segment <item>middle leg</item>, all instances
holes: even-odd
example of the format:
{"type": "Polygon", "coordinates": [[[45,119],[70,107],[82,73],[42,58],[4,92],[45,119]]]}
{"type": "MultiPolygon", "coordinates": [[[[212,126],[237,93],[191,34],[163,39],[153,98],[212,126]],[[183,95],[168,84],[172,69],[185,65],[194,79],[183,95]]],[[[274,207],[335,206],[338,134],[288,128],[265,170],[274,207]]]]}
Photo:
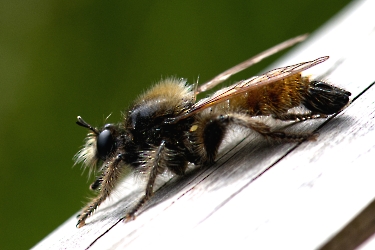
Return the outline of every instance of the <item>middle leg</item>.
{"type": "Polygon", "coordinates": [[[165,141],[162,141],[159,147],[156,150],[155,148],[149,151],[151,155],[147,155],[145,160],[145,164],[143,167],[148,173],[148,180],[147,182],[144,196],[138,202],[134,208],[128,213],[124,216],[125,222],[136,219],[136,215],[140,208],[150,199],[153,194],[154,186],[157,176],[165,170],[167,162],[166,156],[167,150],[165,146],[165,141]],[[151,161],[147,160],[151,158],[151,161]]]}

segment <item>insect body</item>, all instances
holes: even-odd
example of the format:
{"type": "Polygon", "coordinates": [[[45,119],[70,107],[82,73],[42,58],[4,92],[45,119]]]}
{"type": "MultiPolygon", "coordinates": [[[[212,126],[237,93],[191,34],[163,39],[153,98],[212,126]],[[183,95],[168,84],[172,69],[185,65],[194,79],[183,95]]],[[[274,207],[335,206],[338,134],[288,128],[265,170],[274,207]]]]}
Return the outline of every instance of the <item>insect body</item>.
{"type": "Polygon", "coordinates": [[[82,227],[86,220],[109,195],[118,182],[122,173],[130,169],[145,176],[147,180],[144,196],[132,210],[124,216],[125,220],[132,220],[145,202],[152,196],[156,177],[168,169],[179,176],[184,174],[188,164],[207,165],[214,162],[217,152],[230,124],[240,126],[257,132],[266,137],[295,141],[311,138],[312,134],[290,134],[280,130],[274,130],[268,125],[259,121],[258,116],[270,116],[275,119],[290,121],[324,117],[341,111],[349,102],[350,92],[333,86],[322,81],[312,81],[307,77],[302,76],[301,72],[328,59],[328,57],[322,57],[314,60],[272,70],[262,75],[238,82],[216,92],[208,98],[196,101],[197,94],[209,89],[266,56],[300,41],[303,37],[297,37],[281,44],[232,68],[197,88],[193,85],[188,85],[184,79],[171,78],[163,80],[139,97],[124,114],[124,120],[118,124],[108,124],[98,129],[85,122],[82,118],[78,117],[77,124],[90,130],[83,148],[76,155],[76,163],[82,163],[87,167],[100,173],[97,179],[90,187],[94,190],[98,190],[98,195],[82,211],[78,219],[77,227],[82,227]],[[304,113],[291,113],[290,109],[302,105],[308,110],[304,113]]]}

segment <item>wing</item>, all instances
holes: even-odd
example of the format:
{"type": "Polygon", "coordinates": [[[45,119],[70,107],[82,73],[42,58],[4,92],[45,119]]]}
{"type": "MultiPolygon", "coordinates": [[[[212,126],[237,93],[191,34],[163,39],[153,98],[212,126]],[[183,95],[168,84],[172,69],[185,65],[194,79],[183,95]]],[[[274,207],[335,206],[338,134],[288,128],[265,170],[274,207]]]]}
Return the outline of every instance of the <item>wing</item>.
{"type": "Polygon", "coordinates": [[[233,97],[242,93],[247,92],[255,88],[261,87],[282,79],[287,78],[325,61],[330,57],[326,56],[325,57],[321,57],[314,60],[300,63],[284,67],[277,68],[269,71],[259,76],[255,76],[251,78],[244,80],[238,82],[228,87],[222,89],[216,92],[211,96],[207,98],[201,100],[196,103],[188,110],[183,114],[175,118],[171,118],[168,122],[170,123],[174,123],[189,116],[209,107],[225,101],[233,97]]]}
{"type": "Polygon", "coordinates": [[[256,63],[257,63],[265,58],[270,56],[278,52],[294,45],[297,43],[302,41],[306,39],[308,35],[304,34],[305,35],[298,36],[281,43],[251,58],[250,58],[243,62],[229,69],[215,77],[209,81],[198,87],[196,94],[198,94],[208,90],[216,86],[222,82],[226,80],[233,75],[251,66],[256,63]]]}

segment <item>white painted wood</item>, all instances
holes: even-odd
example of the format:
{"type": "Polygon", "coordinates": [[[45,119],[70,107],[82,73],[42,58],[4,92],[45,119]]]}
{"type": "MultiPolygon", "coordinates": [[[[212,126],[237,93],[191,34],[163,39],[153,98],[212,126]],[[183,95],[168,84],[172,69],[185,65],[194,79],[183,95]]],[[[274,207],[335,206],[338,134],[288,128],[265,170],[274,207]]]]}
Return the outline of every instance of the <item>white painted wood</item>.
{"type": "Polygon", "coordinates": [[[374,82],[375,56],[375,1],[356,1],[282,60],[270,67],[283,66],[313,59],[327,55],[331,57],[328,61],[311,69],[309,73],[320,76],[352,92],[353,102],[348,108],[334,118],[303,122],[287,128],[299,131],[318,131],[320,135],[316,141],[309,141],[301,143],[274,143],[252,134],[242,140],[244,131],[234,131],[230,138],[232,142],[228,142],[219,161],[209,168],[193,170],[184,178],[173,178],[159,189],[136,220],[128,223],[117,222],[141,195],[142,190],[132,191],[131,179],[126,180],[114,197],[101,206],[83,228],[75,229],[76,220],[74,216],[41,241],[34,249],[124,249],[159,249],[163,248],[196,249],[211,248],[234,249],[317,249],[325,244],[375,198],[375,87],[370,86],[374,82]]]}

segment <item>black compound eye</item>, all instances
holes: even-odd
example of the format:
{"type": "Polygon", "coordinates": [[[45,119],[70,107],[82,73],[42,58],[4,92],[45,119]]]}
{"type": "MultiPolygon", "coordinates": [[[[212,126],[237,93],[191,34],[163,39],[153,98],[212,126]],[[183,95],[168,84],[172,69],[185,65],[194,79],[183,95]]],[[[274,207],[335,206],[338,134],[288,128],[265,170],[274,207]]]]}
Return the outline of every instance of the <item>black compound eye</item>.
{"type": "Polygon", "coordinates": [[[104,160],[111,151],[114,144],[114,141],[111,134],[110,130],[106,129],[99,134],[99,135],[97,139],[97,149],[99,157],[104,160]]]}

